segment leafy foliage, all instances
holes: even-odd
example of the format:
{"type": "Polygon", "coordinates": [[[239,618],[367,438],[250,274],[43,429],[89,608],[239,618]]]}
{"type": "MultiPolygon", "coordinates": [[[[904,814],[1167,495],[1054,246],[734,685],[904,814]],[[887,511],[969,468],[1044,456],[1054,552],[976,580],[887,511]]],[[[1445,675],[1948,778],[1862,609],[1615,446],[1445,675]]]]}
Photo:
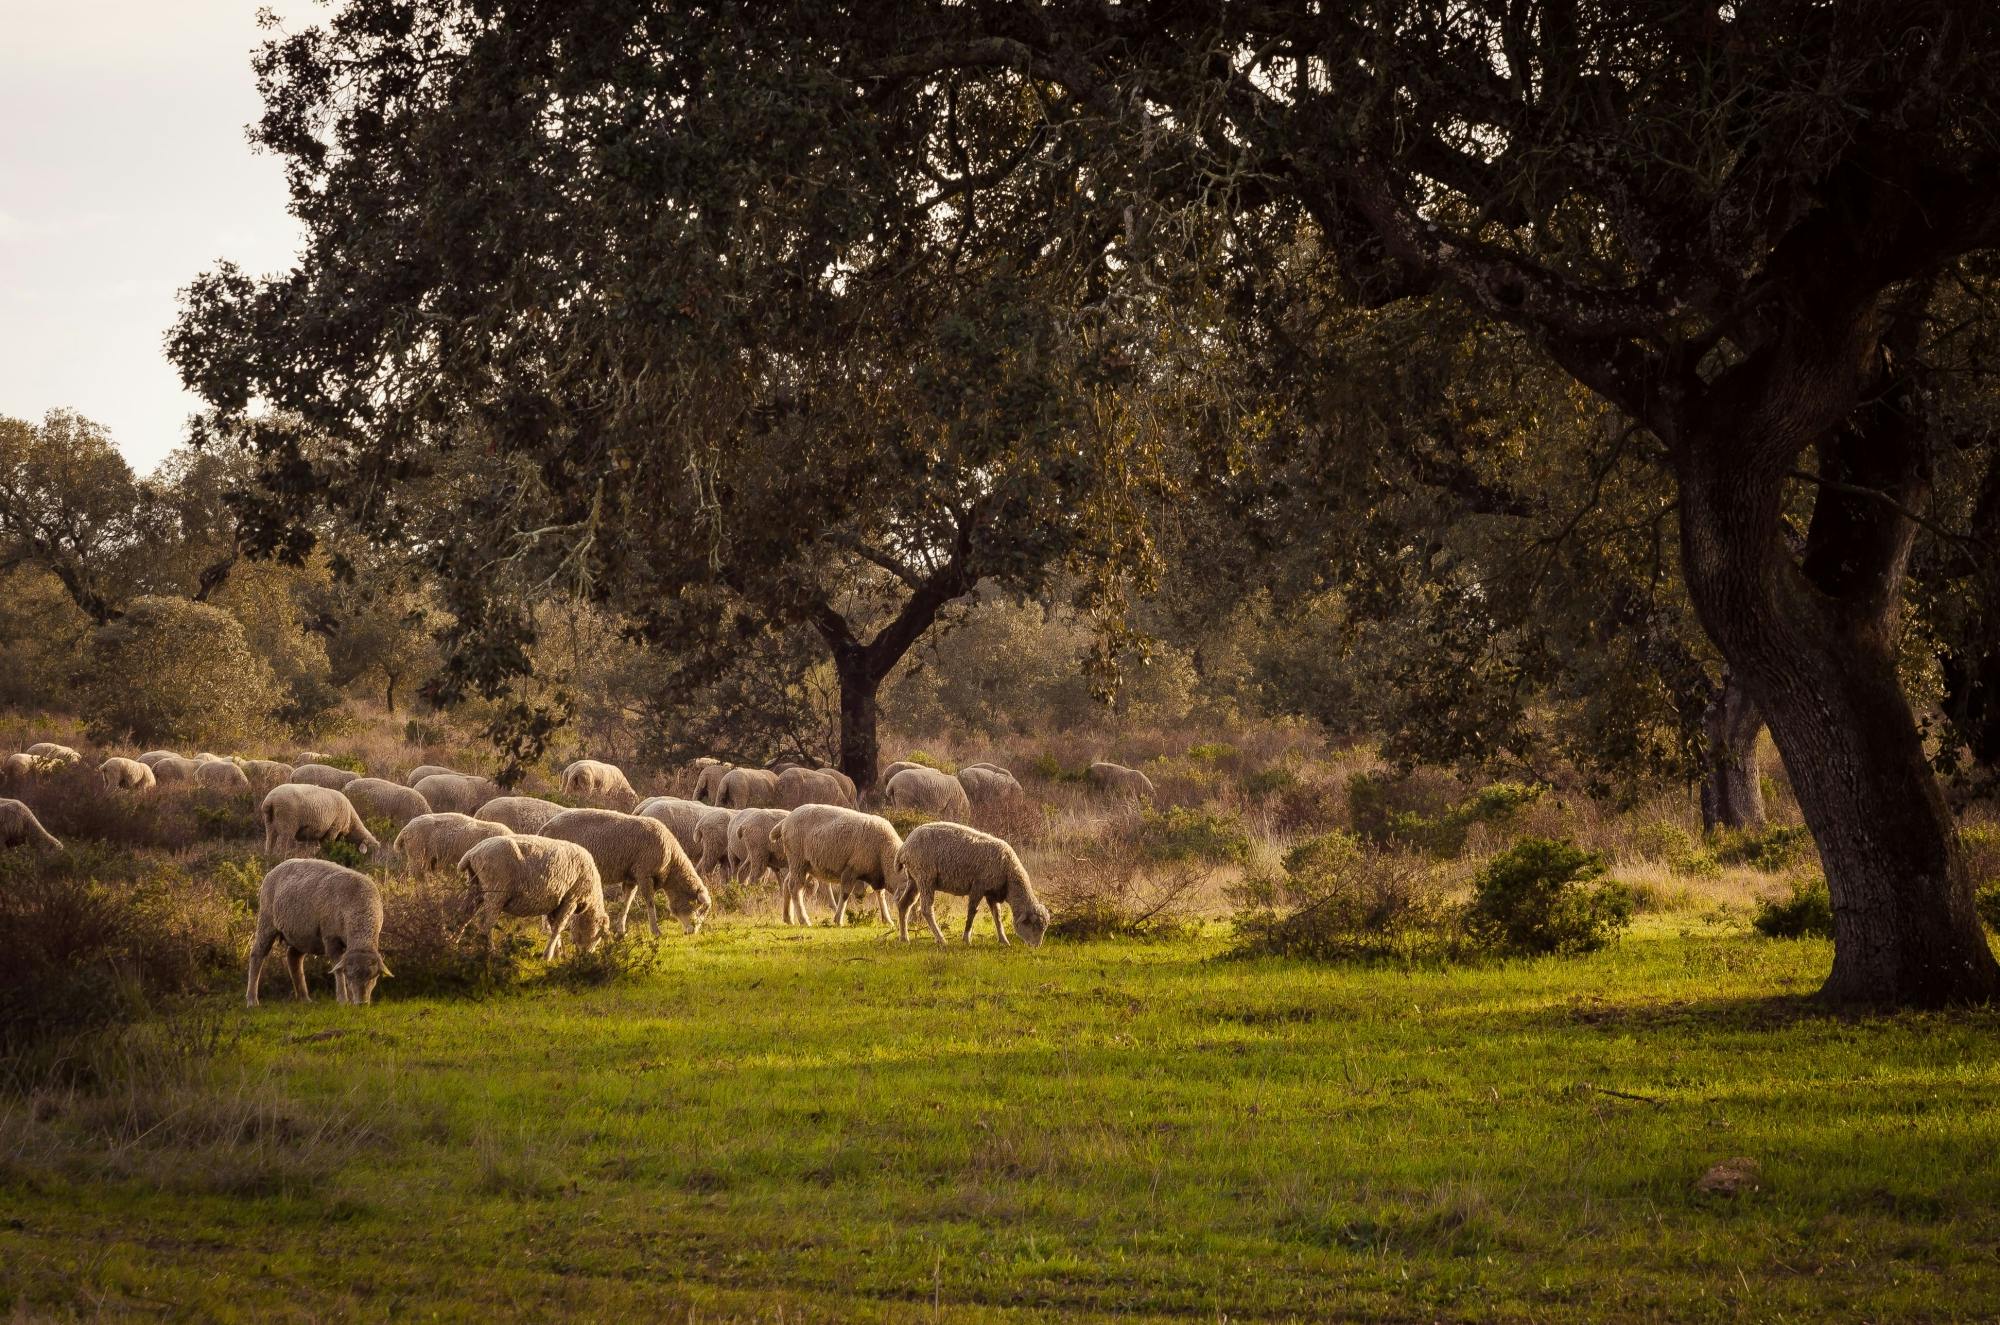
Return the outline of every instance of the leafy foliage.
{"type": "Polygon", "coordinates": [[[128,734],[142,743],[179,742],[240,743],[266,729],[279,702],[278,692],[269,665],[251,651],[240,623],[220,608],[178,599],[143,597],[132,601],[121,617],[97,628],[87,645],[77,692],[97,739],[108,741],[128,734]]]}
{"type": "Polygon", "coordinates": [[[1766,937],[1793,939],[1805,937],[1830,938],[1834,931],[1834,920],[1830,893],[1824,877],[1812,876],[1792,881],[1787,895],[1762,899],[1752,920],[1755,929],[1766,937]]]}
{"type": "Polygon", "coordinates": [[[1606,947],[1629,925],[1633,908],[1630,895],[1621,885],[1603,880],[1607,870],[1603,857],[1570,842],[1526,837],[1490,860],[1478,873],[1464,919],[1467,935],[1479,948],[1501,955],[1581,955],[1606,947]]]}
{"type": "Polygon", "coordinates": [[[1321,961],[1429,961],[1452,957],[1458,949],[1457,911],[1433,868],[1418,860],[1368,851],[1358,837],[1333,832],[1299,844],[1285,854],[1281,878],[1251,877],[1232,890],[1236,954],[1282,956],[1321,961]]]}

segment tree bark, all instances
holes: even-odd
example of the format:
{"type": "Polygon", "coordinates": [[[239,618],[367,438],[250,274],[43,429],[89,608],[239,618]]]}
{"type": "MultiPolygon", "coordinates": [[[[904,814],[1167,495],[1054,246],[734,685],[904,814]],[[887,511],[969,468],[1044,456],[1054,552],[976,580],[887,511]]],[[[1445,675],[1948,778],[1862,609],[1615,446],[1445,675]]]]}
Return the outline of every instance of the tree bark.
{"type": "Polygon", "coordinates": [[[1756,745],[1764,724],[1743,683],[1732,672],[1726,676],[1704,715],[1708,770],[1701,787],[1701,805],[1705,832],[1720,828],[1756,830],[1764,826],[1766,814],[1756,745]]]}
{"type": "Polygon", "coordinates": [[[1771,729],[1824,862],[1834,913],[1834,963],[1821,994],[1832,1001],[1933,1005],[2000,997],[2000,973],[1981,927],[1953,821],[1925,753],[1894,662],[1897,609],[1916,525],[1907,517],[1928,495],[1928,473],[1916,408],[1885,387],[1870,406],[1851,412],[1853,366],[1875,352],[1873,337],[1850,332],[1847,340],[1808,346],[1815,353],[1765,354],[1733,371],[1696,413],[1679,445],[1683,561],[1690,595],[1706,627],[1771,729]],[[1818,493],[1802,560],[1786,545],[1782,504],[1794,457],[1816,448],[1820,458],[1818,493]]]}
{"type": "Polygon", "coordinates": [[[883,675],[874,670],[868,649],[858,647],[839,650],[835,652],[835,668],[840,694],[840,744],[839,767],[855,784],[857,791],[865,794],[874,788],[879,765],[878,718],[878,694],[883,675]]]}

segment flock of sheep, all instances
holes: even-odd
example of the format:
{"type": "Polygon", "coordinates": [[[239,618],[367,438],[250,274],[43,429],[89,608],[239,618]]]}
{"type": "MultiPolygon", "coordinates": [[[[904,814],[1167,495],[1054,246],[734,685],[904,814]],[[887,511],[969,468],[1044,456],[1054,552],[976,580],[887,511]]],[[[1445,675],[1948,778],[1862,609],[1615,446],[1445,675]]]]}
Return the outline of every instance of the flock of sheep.
{"type": "MultiPolygon", "coordinates": [[[[137,791],[176,783],[263,795],[259,810],[266,854],[289,856],[342,840],[364,855],[381,849],[366,820],[387,820],[399,830],[390,847],[412,872],[454,869],[469,884],[470,913],[459,934],[476,924],[488,938],[503,915],[538,919],[549,936],[543,957],[555,961],[567,930],[587,952],[607,933],[623,936],[635,903],[643,897],[653,934],[659,935],[658,894],[689,934],[698,932],[713,904],[707,880],[754,883],[770,872],[779,881],[785,924],[813,924],[808,898],[823,888],[836,924],[844,923],[850,902],[873,893],[882,919],[908,942],[910,911],[916,907],[939,945],[945,941],[933,910],[937,893],[967,898],[966,942],[984,900],[1001,943],[1008,942],[999,904],[1007,903],[1017,935],[1038,947],[1050,920],[1017,853],[1005,840],[965,824],[974,808],[1026,795],[1010,771],[990,763],[967,764],[956,776],[907,760],[883,770],[885,805],[937,817],[902,837],[888,818],[861,810],[854,782],[839,770],[784,764],[762,769],[700,759],[691,798],[638,796],[621,769],[593,759],[577,760],[562,771],[562,794],[586,809],[508,792],[490,779],[432,765],[419,766],[397,782],[342,770],[308,752],[299,765],[160,751],[105,759],[97,770],[108,791],[137,791]],[[622,888],[623,904],[613,918],[605,888],[622,888]]],[[[262,971],[277,942],[285,943],[294,993],[308,998],[303,959],[313,954],[329,961],[339,1002],[365,1004],[388,969],[379,947],[384,905],[370,876],[315,856],[281,861],[263,879],[247,974],[247,1004],[256,1007],[262,971]]],[[[0,798],[0,847],[25,843],[61,851],[24,802],[0,798]]],[[[11,778],[81,761],[75,749],[44,742],[0,761],[0,772],[11,778]]],[[[1143,772],[1100,762],[1089,770],[1094,784],[1117,795],[1150,798],[1153,788],[1143,772]]]]}

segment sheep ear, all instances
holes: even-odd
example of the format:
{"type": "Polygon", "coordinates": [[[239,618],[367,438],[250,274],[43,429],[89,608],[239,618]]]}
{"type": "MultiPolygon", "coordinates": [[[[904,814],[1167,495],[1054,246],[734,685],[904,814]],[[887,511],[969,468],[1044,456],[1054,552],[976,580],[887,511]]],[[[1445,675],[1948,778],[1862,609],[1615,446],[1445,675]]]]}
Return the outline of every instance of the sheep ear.
{"type": "Polygon", "coordinates": [[[394,973],[387,967],[386,962],[381,964],[379,973],[381,978],[394,978],[394,973]]]}

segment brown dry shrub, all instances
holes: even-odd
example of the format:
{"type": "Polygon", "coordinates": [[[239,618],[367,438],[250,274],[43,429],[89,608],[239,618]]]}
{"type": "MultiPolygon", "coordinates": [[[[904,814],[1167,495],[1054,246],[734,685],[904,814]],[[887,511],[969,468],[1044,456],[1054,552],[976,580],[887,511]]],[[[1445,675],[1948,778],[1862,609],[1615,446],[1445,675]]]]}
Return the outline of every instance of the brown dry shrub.
{"type": "Polygon", "coordinates": [[[1082,855],[1053,868],[1045,867],[1035,886],[1052,913],[1051,935],[1073,939],[1119,938],[1161,940],[1190,936],[1199,926],[1193,910],[1213,872],[1193,861],[1177,862],[1163,867],[1150,864],[1136,850],[1125,848],[1082,855]]]}

